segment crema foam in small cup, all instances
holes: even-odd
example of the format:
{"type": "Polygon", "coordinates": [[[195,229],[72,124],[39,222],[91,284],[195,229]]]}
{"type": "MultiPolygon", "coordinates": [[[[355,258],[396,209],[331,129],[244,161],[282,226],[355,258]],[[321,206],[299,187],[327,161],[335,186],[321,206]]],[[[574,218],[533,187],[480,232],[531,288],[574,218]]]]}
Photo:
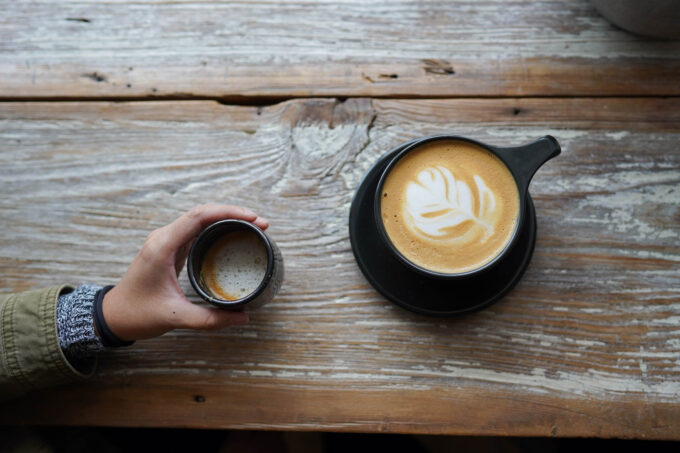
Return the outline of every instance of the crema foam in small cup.
{"type": "Polygon", "coordinates": [[[500,254],[512,238],[517,225],[519,213],[519,196],[516,182],[505,164],[491,152],[471,143],[460,140],[440,140],[426,143],[417,147],[398,160],[386,177],[381,194],[381,209],[382,221],[389,239],[401,254],[414,264],[431,271],[447,274],[458,274],[478,269],[500,254]]]}
{"type": "Polygon", "coordinates": [[[265,277],[268,257],[266,248],[259,237],[255,233],[244,231],[238,231],[225,234],[213,243],[204,256],[201,270],[201,274],[204,284],[215,297],[230,301],[240,299],[247,296],[256,290],[265,277]]]}

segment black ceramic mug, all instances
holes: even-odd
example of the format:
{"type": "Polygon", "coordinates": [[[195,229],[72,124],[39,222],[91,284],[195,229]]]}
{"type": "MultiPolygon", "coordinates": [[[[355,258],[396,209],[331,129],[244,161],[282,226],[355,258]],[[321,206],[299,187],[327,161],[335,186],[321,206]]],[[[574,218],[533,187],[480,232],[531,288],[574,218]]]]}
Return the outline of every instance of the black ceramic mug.
{"type": "MultiPolygon", "coordinates": [[[[377,186],[374,198],[374,214],[380,238],[391,252],[403,263],[414,271],[429,277],[448,280],[455,280],[480,275],[497,264],[516,244],[520,228],[525,220],[527,209],[526,204],[529,183],[538,168],[548,160],[560,154],[561,150],[560,146],[555,138],[551,136],[546,136],[526,145],[515,147],[500,147],[488,145],[468,138],[454,135],[438,135],[421,139],[408,146],[396,155],[389,163],[383,172],[377,186]],[[385,223],[392,220],[388,218],[383,219],[382,203],[387,203],[385,185],[386,181],[397,165],[414,151],[423,149],[424,145],[438,143],[458,142],[467,143],[487,151],[500,160],[512,177],[507,180],[515,183],[518,196],[518,203],[515,226],[504,247],[490,260],[477,267],[458,272],[441,272],[417,263],[405,256],[394,243],[387,231],[385,223]]],[[[409,161],[403,165],[411,165],[409,161]]],[[[455,179],[448,179],[455,183],[455,179]]]]}
{"type": "Polygon", "coordinates": [[[207,302],[221,308],[236,310],[246,309],[249,311],[260,307],[274,298],[283,280],[284,268],[282,256],[278,247],[272,239],[255,225],[241,220],[230,219],[216,222],[201,232],[192,245],[187,262],[188,277],[195,291],[207,302]],[[226,270],[217,269],[219,263],[212,262],[218,257],[225,262],[229,269],[229,276],[251,282],[252,288],[237,288],[232,297],[225,296],[226,290],[218,286],[215,275],[226,270]],[[222,252],[214,247],[223,247],[222,252]]]}

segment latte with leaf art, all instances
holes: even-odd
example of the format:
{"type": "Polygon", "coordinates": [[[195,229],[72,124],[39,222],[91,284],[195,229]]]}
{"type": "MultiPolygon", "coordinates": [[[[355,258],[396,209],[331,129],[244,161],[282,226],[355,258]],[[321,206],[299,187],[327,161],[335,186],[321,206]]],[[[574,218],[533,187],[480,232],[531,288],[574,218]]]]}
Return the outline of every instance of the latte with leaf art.
{"type": "Polygon", "coordinates": [[[474,270],[493,260],[506,246],[515,232],[519,210],[519,196],[514,178],[503,162],[491,152],[471,143],[460,140],[440,140],[426,143],[415,148],[397,162],[388,175],[382,188],[381,213],[384,227],[390,240],[403,256],[416,265],[432,271],[448,274],[462,273],[474,270]]]}

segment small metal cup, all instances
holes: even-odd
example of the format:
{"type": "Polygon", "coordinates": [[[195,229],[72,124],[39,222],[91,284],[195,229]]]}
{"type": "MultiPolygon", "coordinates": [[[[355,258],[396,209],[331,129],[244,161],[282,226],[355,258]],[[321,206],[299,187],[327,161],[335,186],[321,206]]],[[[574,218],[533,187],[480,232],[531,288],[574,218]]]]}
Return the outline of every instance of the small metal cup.
{"type": "Polygon", "coordinates": [[[278,247],[270,237],[256,226],[246,221],[232,219],[219,221],[211,225],[201,232],[192,245],[187,262],[187,270],[189,279],[196,292],[207,302],[218,307],[231,310],[246,310],[250,311],[260,307],[272,300],[280,288],[284,274],[284,268],[282,256],[278,247]],[[203,259],[213,243],[224,235],[241,231],[253,232],[262,242],[266,250],[267,256],[267,266],[265,276],[256,289],[244,297],[234,300],[225,300],[215,295],[205,282],[202,271],[203,259]]]}

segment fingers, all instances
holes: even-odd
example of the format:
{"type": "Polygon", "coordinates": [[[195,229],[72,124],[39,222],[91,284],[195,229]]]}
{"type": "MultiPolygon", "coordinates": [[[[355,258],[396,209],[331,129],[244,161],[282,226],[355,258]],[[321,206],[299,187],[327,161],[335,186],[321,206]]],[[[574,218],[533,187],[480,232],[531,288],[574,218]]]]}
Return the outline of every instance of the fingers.
{"type": "Polygon", "coordinates": [[[200,330],[217,330],[226,327],[245,324],[250,320],[246,313],[239,311],[229,311],[216,308],[209,308],[197,305],[187,301],[181,314],[179,327],[200,330]]]}
{"type": "Polygon", "coordinates": [[[175,252],[183,246],[194,239],[202,230],[211,224],[220,220],[229,219],[236,219],[248,221],[253,223],[262,229],[268,228],[268,223],[266,219],[259,217],[253,212],[247,209],[241,207],[230,205],[221,205],[207,204],[192,209],[167,226],[162,228],[164,243],[168,251],[175,252]]]}
{"type": "Polygon", "coordinates": [[[177,248],[196,237],[200,231],[216,221],[227,219],[239,219],[251,222],[257,219],[257,215],[251,211],[241,207],[229,205],[213,205],[209,204],[195,207],[180,217],[168,226],[168,231],[177,248]]]}
{"type": "Polygon", "coordinates": [[[256,220],[252,222],[254,224],[260,228],[260,229],[265,230],[268,228],[269,224],[268,220],[264,219],[266,218],[260,217],[258,216],[256,220]]]}

